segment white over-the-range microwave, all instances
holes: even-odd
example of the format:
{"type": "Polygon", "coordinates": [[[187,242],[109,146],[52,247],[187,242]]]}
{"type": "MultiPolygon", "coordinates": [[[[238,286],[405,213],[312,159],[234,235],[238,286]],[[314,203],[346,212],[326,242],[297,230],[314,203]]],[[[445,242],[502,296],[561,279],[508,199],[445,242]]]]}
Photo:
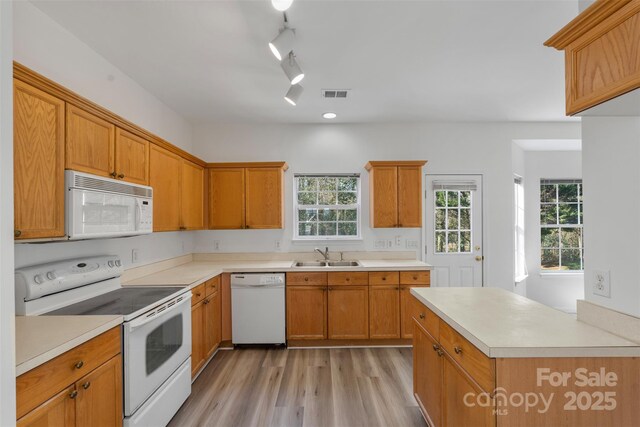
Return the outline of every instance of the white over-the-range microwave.
{"type": "Polygon", "coordinates": [[[138,235],[151,233],[153,229],[153,191],[151,187],[124,182],[75,171],[67,170],[65,174],[66,197],[66,231],[68,239],[73,240],[138,235]]]}

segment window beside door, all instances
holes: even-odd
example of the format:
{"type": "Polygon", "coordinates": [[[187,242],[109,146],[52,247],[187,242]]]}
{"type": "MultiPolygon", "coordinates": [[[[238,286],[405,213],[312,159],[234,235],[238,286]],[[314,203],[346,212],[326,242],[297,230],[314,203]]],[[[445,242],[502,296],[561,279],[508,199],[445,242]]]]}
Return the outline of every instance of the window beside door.
{"type": "Polygon", "coordinates": [[[584,268],[583,254],[583,229],[582,180],[556,180],[542,179],[540,183],[540,216],[541,238],[541,272],[582,272],[584,268]]]}

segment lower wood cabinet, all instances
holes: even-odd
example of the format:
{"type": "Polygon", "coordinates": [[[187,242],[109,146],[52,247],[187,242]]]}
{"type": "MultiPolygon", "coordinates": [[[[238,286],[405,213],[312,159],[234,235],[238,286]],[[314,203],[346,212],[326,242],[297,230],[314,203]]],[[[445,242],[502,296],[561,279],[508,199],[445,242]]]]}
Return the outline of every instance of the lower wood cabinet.
{"type": "Polygon", "coordinates": [[[414,395],[423,413],[427,415],[429,423],[432,427],[437,427],[440,425],[441,413],[441,404],[442,382],[441,378],[442,366],[442,362],[441,351],[438,344],[437,339],[434,338],[416,322],[413,340],[413,360],[421,362],[414,364],[413,379],[413,387],[414,395]]]}
{"type": "Polygon", "coordinates": [[[400,296],[399,285],[371,285],[369,289],[369,314],[370,318],[369,327],[369,335],[371,339],[381,338],[382,339],[396,339],[400,338],[401,331],[400,320],[400,296]]]}
{"type": "Polygon", "coordinates": [[[287,319],[287,339],[327,339],[327,285],[300,285],[288,287],[286,291],[287,319]]]}
{"type": "Polygon", "coordinates": [[[121,426],[123,421],[122,366],[120,325],[83,344],[16,378],[17,398],[17,425],[21,427],[34,426],[117,426],[121,426]]]}
{"type": "Polygon", "coordinates": [[[195,288],[192,292],[192,352],[191,357],[192,377],[196,376],[219,347],[222,339],[222,325],[220,276],[217,276],[195,288]]]}
{"type": "Polygon", "coordinates": [[[368,285],[361,286],[357,285],[350,285],[346,286],[329,286],[328,291],[328,339],[369,339],[369,289],[368,285]]]}

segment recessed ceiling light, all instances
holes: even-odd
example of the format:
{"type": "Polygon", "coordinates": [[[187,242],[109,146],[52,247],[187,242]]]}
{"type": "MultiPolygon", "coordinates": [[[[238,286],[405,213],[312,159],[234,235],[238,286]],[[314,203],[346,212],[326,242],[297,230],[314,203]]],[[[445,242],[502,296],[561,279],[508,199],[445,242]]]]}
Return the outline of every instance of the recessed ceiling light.
{"type": "Polygon", "coordinates": [[[271,0],[272,5],[276,10],[281,11],[286,11],[292,5],[293,1],[294,0],[271,0]]]}
{"type": "Polygon", "coordinates": [[[284,98],[287,102],[294,106],[296,106],[299,99],[304,90],[304,89],[301,85],[297,84],[295,84],[290,87],[287,93],[284,98]]]}
{"type": "Polygon", "coordinates": [[[274,56],[280,61],[281,61],[283,57],[287,56],[288,54],[293,48],[295,38],[295,34],[293,30],[289,28],[284,28],[279,34],[273,41],[269,43],[269,47],[274,56]]]}
{"type": "Polygon", "coordinates": [[[337,114],[333,112],[325,112],[327,113],[323,113],[322,117],[325,119],[333,119],[337,117],[337,114]]]}

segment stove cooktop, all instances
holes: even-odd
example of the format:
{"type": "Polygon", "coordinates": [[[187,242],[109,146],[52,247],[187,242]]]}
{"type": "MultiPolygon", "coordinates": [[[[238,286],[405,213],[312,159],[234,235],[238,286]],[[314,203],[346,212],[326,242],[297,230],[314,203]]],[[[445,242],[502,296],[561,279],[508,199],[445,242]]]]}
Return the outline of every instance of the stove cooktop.
{"type": "Polygon", "coordinates": [[[119,315],[126,316],[148,307],[150,309],[154,307],[160,301],[174,294],[177,295],[187,290],[183,287],[146,287],[124,287],[68,306],[51,312],[45,313],[47,315],[119,315]]]}

